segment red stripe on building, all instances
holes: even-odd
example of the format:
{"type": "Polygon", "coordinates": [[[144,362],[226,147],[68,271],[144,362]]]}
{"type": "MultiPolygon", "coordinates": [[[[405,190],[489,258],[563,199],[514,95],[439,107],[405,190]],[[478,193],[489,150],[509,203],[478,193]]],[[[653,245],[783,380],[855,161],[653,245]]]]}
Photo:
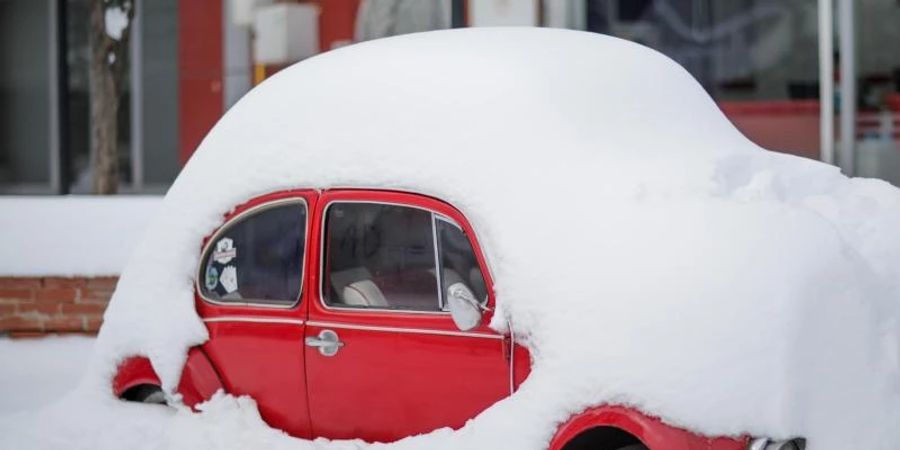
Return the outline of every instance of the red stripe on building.
{"type": "Polygon", "coordinates": [[[219,0],[180,0],[178,8],[179,32],[179,141],[179,161],[184,165],[211,128],[223,114],[223,2],[219,0]]]}

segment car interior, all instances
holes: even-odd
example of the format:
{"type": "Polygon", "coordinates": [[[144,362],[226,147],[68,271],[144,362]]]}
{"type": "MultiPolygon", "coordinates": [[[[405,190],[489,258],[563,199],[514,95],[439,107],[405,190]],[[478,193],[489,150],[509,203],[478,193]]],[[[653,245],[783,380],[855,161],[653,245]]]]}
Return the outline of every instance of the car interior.
{"type": "MultiPolygon", "coordinates": [[[[466,244],[461,246],[460,239],[441,238],[439,244],[435,244],[435,232],[443,220],[436,220],[431,212],[421,209],[396,205],[372,203],[334,203],[326,210],[326,225],[323,293],[328,306],[357,307],[426,311],[441,311],[441,300],[437,275],[435,253],[442,245],[448,247],[447,251],[441,251],[442,283],[445,287],[457,282],[462,282],[475,292],[483,293],[485,289],[480,270],[465,236],[455,225],[448,223],[439,227],[452,227],[466,244]],[[466,274],[466,278],[476,278],[476,289],[472,289],[472,280],[464,279],[461,273],[466,274]]],[[[438,232],[439,236],[454,234],[438,232]]]]}

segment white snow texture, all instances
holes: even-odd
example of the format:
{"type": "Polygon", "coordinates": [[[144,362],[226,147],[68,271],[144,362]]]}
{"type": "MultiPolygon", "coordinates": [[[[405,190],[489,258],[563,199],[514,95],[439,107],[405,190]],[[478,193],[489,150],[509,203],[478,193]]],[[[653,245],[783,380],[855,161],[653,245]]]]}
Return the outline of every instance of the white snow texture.
{"type": "Polygon", "coordinates": [[[120,40],[125,30],[129,24],[128,14],[125,8],[130,8],[131,6],[126,4],[125,6],[110,6],[105,9],[104,14],[104,28],[107,36],[116,41],[120,40]]]}
{"type": "Polygon", "coordinates": [[[117,275],[122,272],[133,249],[142,235],[149,221],[157,212],[162,201],[160,196],[105,196],[68,196],[62,197],[10,196],[0,197],[0,238],[0,246],[5,254],[15,256],[0,258],[0,276],[102,276],[117,275]]]}
{"type": "MultiPolygon", "coordinates": [[[[211,131],[170,190],[157,217],[123,273],[96,345],[98,356],[85,385],[108,396],[108,380],[121,357],[148,354],[169,390],[176,384],[187,349],[208,337],[194,309],[192,283],[201,240],[219,225],[226,211],[254,196],[281,189],[362,186],[423,192],[453,203],[471,220],[490,263],[499,307],[493,326],[501,330],[508,318],[533,353],[533,372],[517,393],[491,407],[458,431],[441,430],[392,444],[397,448],[544,448],[560,422],[583,408],[608,402],[633,406],[669,422],[706,435],[806,436],[812,450],[900,449],[900,378],[897,319],[900,272],[900,191],[881,181],[847,178],[830,165],[762,150],[739,133],[685,69],[659,53],[630,42],[596,34],[548,29],[493,28],[430,32],[367,42],[320,55],[280,72],[249,93],[211,131]]],[[[190,447],[233,445],[196,441],[190,447]]],[[[179,423],[208,424],[202,416],[179,423]]],[[[244,401],[220,396],[215,404],[244,401]]]]}

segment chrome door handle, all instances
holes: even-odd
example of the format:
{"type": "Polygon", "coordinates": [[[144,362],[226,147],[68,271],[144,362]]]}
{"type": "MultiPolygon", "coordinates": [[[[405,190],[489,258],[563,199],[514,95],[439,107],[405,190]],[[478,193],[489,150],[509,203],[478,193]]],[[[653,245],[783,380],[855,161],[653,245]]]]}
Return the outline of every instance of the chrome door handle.
{"type": "Polygon", "coordinates": [[[320,354],[324,356],[334,356],[344,344],[344,343],[340,341],[337,334],[331,330],[322,330],[317,337],[310,336],[305,338],[305,343],[307,346],[317,348],[320,354]]]}

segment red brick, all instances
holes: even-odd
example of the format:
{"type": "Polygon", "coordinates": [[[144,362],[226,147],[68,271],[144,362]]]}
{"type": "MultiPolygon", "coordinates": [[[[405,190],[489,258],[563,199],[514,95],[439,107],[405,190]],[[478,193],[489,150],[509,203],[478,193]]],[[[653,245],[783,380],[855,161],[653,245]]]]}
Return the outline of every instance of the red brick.
{"type": "Polygon", "coordinates": [[[86,286],[92,289],[110,290],[110,291],[114,290],[118,281],[118,277],[94,277],[86,280],[86,286]]]}
{"type": "Polygon", "coordinates": [[[11,315],[13,315],[16,311],[17,305],[13,304],[0,304],[0,317],[11,315]]]}
{"type": "Polygon", "coordinates": [[[101,303],[66,303],[60,305],[62,313],[65,315],[74,314],[89,314],[102,315],[106,308],[106,305],[101,303]]]}
{"type": "Polygon", "coordinates": [[[34,294],[34,290],[25,288],[0,288],[0,299],[7,300],[33,300],[35,296],[34,294]]]}
{"type": "Polygon", "coordinates": [[[46,337],[47,333],[40,331],[10,331],[8,336],[14,339],[26,339],[41,338],[46,337]]]}
{"type": "Polygon", "coordinates": [[[61,309],[61,305],[58,303],[47,302],[43,303],[26,303],[17,305],[17,310],[19,314],[29,314],[27,313],[39,314],[49,316],[55,315],[59,313],[61,309]]]}
{"type": "Polygon", "coordinates": [[[86,330],[93,333],[97,332],[102,324],[102,316],[91,317],[87,316],[85,318],[86,326],[86,330]]]}
{"type": "Polygon", "coordinates": [[[84,278],[54,277],[43,278],[42,286],[45,288],[74,288],[81,287],[86,285],[86,281],[84,278]]]}
{"type": "Polygon", "coordinates": [[[41,289],[36,292],[36,300],[40,302],[74,302],[78,297],[78,289],[74,288],[44,288],[46,289],[41,289]]]}
{"type": "Polygon", "coordinates": [[[104,290],[86,289],[82,289],[81,294],[78,300],[80,304],[81,303],[96,302],[107,303],[113,294],[113,290],[104,290]]]}
{"type": "Polygon", "coordinates": [[[0,318],[0,330],[9,331],[43,331],[44,329],[42,325],[43,323],[40,318],[33,316],[9,316],[11,317],[0,318]]]}
{"type": "Polygon", "coordinates": [[[28,289],[39,288],[41,285],[41,278],[21,277],[0,277],[0,289],[28,289]]]}
{"type": "Polygon", "coordinates": [[[53,317],[44,321],[44,330],[48,332],[62,332],[85,331],[85,322],[83,318],[78,316],[63,316],[59,317],[53,317]]]}

